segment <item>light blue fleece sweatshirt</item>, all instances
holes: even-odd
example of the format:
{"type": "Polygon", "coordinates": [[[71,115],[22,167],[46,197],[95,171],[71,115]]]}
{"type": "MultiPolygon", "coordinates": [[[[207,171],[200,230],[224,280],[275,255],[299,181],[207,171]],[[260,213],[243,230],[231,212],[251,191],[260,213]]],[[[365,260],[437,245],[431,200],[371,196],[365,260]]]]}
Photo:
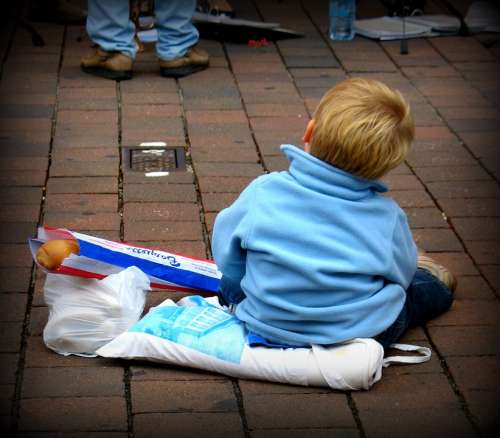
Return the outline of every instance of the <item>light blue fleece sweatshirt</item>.
{"type": "Polygon", "coordinates": [[[232,280],[240,281],[241,287],[246,296],[236,308],[236,317],[245,322],[248,329],[273,342],[291,345],[331,344],[358,337],[372,337],[382,332],[394,322],[403,307],[406,290],[416,271],[417,252],[404,211],[391,199],[380,194],[388,190],[381,181],[362,179],[328,164],[292,145],[282,145],[281,149],[290,161],[289,170],[262,176],[253,181],[230,207],[220,212],[215,221],[212,242],[213,255],[220,271],[232,280]]]}

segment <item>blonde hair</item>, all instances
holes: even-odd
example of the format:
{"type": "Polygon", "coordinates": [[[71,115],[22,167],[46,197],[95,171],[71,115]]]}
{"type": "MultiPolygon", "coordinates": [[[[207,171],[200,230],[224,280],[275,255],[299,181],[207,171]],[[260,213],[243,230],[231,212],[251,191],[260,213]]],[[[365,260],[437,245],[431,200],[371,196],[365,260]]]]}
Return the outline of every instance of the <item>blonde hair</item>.
{"type": "Polygon", "coordinates": [[[310,153],[318,158],[357,176],[369,179],[379,178],[398,165],[405,159],[414,138],[414,125],[409,106],[401,94],[378,81],[359,77],[345,80],[328,91],[321,100],[314,114],[314,127],[310,141],[310,153]]]}

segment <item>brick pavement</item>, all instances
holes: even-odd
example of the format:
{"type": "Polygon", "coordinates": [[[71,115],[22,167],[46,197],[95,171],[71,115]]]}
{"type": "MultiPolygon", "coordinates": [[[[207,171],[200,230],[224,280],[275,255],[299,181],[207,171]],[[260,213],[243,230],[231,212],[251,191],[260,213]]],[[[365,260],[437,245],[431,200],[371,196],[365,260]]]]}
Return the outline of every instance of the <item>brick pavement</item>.
{"type": "MultiPolygon", "coordinates": [[[[0,185],[0,325],[3,333],[0,342],[0,428],[23,437],[83,437],[224,436],[259,437],[388,436],[492,436],[499,430],[499,276],[500,86],[498,44],[489,49],[480,43],[483,37],[454,37],[410,41],[410,55],[399,55],[397,42],[379,43],[359,38],[349,43],[330,42],[321,31],[327,23],[325,2],[271,1],[234,1],[240,16],[278,22],[306,33],[305,39],[283,41],[256,49],[241,45],[202,41],[211,56],[211,69],[177,81],[159,77],[152,52],[140,56],[134,80],[118,84],[79,73],[78,59],[89,47],[82,27],[36,24],[48,45],[34,48],[25,32],[3,28],[0,48],[4,61],[0,89],[0,142],[2,150],[0,185]],[[433,347],[433,359],[425,365],[388,368],[382,381],[368,392],[346,393],[230,379],[218,375],[150,364],[59,356],[45,349],[41,336],[48,313],[42,298],[43,277],[33,267],[25,242],[39,224],[64,226],[108,238],[125,240],[209,258],[209,234],[216,214],[233,200],[249,181],[264,172],[285,169],[286,163],[278,149],[280,142],[298,143],[307,120],[324,91],[347,76],[376,77],[401,90],[411,102],[417,125],[417,140],[407,161],[386,178],[393,196],[407,212],[417,243],[458,274],[459,285],[452,311],[423,327],[411,330],[404,339],[433,347]],[[124,171],[119,148],[153,139],[186,146],[189,156],[188,171],[154,179],[124,171]]],[[[147,305],[155,305],[172,293],[155,291],[150,294],[147,305]]]]}

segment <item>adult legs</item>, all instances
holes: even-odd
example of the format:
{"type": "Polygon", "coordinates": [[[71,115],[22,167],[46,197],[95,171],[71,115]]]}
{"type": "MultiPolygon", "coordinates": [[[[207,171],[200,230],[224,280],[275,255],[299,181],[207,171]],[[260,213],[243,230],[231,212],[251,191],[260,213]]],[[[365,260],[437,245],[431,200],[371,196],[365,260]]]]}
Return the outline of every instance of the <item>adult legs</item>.
{"type": "Polygon", "coordinates": [[[207,68],[209,63],[209,56],[205,51],[195,46],[199,38],[199,34],[192,22],[192,16],[194,12],[196,4],[196,0],[155,0],[155,26],[158,32],[158,40],[156,48],[160,66],[160,72],[162,76],[176,78],[185,76],[207,68]]]}
{"type": "Polygon", "coordinates": [[[186,54],[189,48],[196,44],[199,38],[199,34],[196,28],[192,23],[192,18],[196,5],[196,0],[155,0],[155,27],[158,32],[158,40],[156,48],[158,57],[164,60],[170,60],[182,57],[186,54]]]}
{"type": "Polygon", "coordinates": [[[133,59],[135,58],[137,50],[133,39],[135,31],[135,27],[129,17],[129,2],[125,0],[88,0],[88,14],[86,27],[89,36],[102,50],[110,52],[119,52],[133,59]]]}

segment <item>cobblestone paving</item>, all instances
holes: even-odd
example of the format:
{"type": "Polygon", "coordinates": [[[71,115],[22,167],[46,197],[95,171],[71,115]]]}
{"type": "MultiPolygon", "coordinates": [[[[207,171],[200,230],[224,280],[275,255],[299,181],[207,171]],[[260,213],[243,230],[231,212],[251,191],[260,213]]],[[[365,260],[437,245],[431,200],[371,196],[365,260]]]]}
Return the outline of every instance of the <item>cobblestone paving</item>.
{"type": "MultiPolygon", "coordinates": [[[[83,27],[37,24],[47,44],[36,48],[24,30],[1,29],[3,69],[0,85],[0,186],[0,328],[0,422],[4,437],[10,430],[20,437],[175,437],[179,436],[242,437],[341,437],[490,436],[498,434],[500,327],[500,238],[498,220],[500,213],[500,58],[499,44],[487,49],[477,37],[454,37],[410,41],[410,55],[400,56],[398,42],[379,43],[359,38],[349,43],[333,43],[321,32],[327,27],[326,2],[234,1],[240,16],[278,22],[306,33],[306,38],[282,41],[259,48],[202,40],[211,57],[211,69],[180,80],[160,78],[152,51],[139,56],[133,81],[117,83],[85,75],[78,70],[79,58],[90,49],[83,27]],[[42,298],[43,277],[34,268],[25,240],[42,224],[65,227],[95,235],[209,258],[209,237],[215,214],[230,203],[250,180],[265,172],[285,169],[286,162],[279,152],[280,142],[301,144],[302,131],[321,95],[339,80],[356,75],[378,78],[402,91],[412,104],[417,126],[417,140],[407,161],[386,178],[394,198],[406,209],[417,244],[458,274],[459,285],[451,312],[411,332],[404,339],[432,347],[433,359],[424,365],[393,367],[384,371],[384,379],[368,392],[347,393],[231,379],[217,375],[143,363],[58,356],[45,348],[41,336],[48,313],[42,298]],[[166,178],[148,178],[126,171],[120,156],[121,147],[155,139],[174,145],[187,145],[189,172],[172,173],[166,178]]],[[[149,295],[148,305],[156,304],[173,293],[155,291],[149,295]]]]}

